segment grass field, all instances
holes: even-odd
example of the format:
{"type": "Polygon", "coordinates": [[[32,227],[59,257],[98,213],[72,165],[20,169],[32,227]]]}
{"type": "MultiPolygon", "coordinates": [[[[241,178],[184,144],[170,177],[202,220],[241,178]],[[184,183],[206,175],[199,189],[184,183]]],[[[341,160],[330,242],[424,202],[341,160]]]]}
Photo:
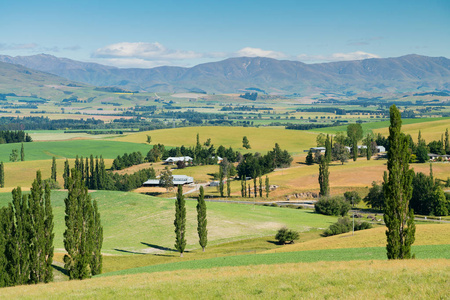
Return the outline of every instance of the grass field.
{"type": "MultiPolygon", "coordinates": [[[[53,155],[57,158],[74,158],[78,155],[84,157],[92,155],[97,156],[101,155],[105,158],[113,159],[120,155],[137,151],[139,151],[145,156],[150,149],[150,145],[130,143],[126,143],[108,140],[75,140],[71,141],[36,142],[24,143],[25,159],[27,161],[52,159],[53,155]]],[[[9,157],[13,149],[17,149],[19,153],[19,160],[20,158],[21,143],[15,143],[13,144],[0,144],[0,161],[9,162],[9,157]]]]}
{"type": "Polygon", "coordinates": [[[152,137],[152,144],[160,143],[169,146],[195,146],[197,133],[199,134],[201,143],[205,142],[208,138],[212,138],[212,143],[216,148],[221,145],[227,147],[231,146],[235,150],[246,152],[248,151],[242,147],[242,139],[244,135],[248,137],[251,147],[250,152],[266,152],[273,149],[275,143],[278,143],[282,149],[285,149],[292,153],[297,153],[316,145],[316,134],[306,131],[289,130],[278,128],[231,127],[191,127],[185,128],[167,129],[136,133],[114,139],[120,141],[138,143],[145,143],[147,134],[152,137]]]}
{"type": "Polygon", "coordinates": [[[86,299],[135,298],[195,299],[214,298],[239,299],[285,299],[289,298],[330,299],[338,298],[353,299],[370,299],[375,297],[379,299],[447,299],[450,277],[450,259],[430,259],[423,260],[389,261],[363,261],[296,263],[215,268],[195,270],[183,270],[168,272],[95,278],[90,280],[53,283],[42,285],[23,286],[3,289],[1,297],[8,299],[14,298],[29,299],[43,298],[62,299],[73,297],[86,299]]]}
{"type": "MultiPolygon", "coordinates": [[[[403,120],[402,131],[407,134],[410,134],[415,142],[417,143],[418,133],[420,129],[422,138],[428,143],[434,140],[441,140],[441,135],[445,134],[445,131],[447,128],[450,129],[450,118],[441,118],[432,120],[431,122],[417,123],[408,123],[403,120]]],[[[373,131],[388,136],[388,128],[381,128],[373,131]]]]}
{"type": "MultiPolygon", "coordinates": [[[[92,197],[98,201],[104,232],[103,252],[109,254],[157,253],[172,252],[175,238],[173,225],[174,213],[174,200],[153,197],[132,193],[99,191],[91,193],[92,197]]],[[[313,228],[326,228],[338,218],[314,214],[310,211],[271,207],[255,206],[243,204],[214,203],[208,201],[208,235],[209,245],[249,238],[274,235],[280,227],[287,226],[299,231],[307,231],[313,228]]],[[[63,251],[62,235],[65,227],[64,222],[64,200],[66,192],[56,192],[51,193],[55,227],[55,252],[63,251]]],[[[187,242],[187,250],[199,248],[196,228],[197,224],[195,207],[197,202],[189,199],[186,203],[187,213],[186,234],[187,242]]],[[[0,205],[2,206],[11,201],[11,193],[1,193],[0,198],[0,205]]]]}

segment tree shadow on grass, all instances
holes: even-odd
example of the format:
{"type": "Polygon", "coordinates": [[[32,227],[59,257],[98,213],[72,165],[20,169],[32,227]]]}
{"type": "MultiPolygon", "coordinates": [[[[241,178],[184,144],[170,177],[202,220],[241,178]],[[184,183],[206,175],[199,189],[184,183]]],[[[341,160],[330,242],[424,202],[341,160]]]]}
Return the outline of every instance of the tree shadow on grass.
{"type": "Polygon", "coordinates": [[[154,197],[162,195],[164,193],[158,192],[144,192],[146,193],[142,193],[149,196],[154,196],[154,197]]]}
{"type": "Polygon", "coordinates": [[[67,276],[68,276],[68,274],[67,270],[62,267],[58,266],[54,264],[50,265],[56,270],[67,276]]]}
{"type": "Polygon", "coordinates": [[[170,248],[157,245],[153,244],[145,243],[146,242],[141,242],[141,244],[142,244],[149,247],[160,250],[167,251],[178,252],[177,250],[170,248]]]}
{"type": "Polygon", "coordinates": [[[138,252],[126,250],[120,249],[112,249],[119,252],[120,252],[132,254],[139,254],[143,255],[148,253],[146,253],[138,252]]]}

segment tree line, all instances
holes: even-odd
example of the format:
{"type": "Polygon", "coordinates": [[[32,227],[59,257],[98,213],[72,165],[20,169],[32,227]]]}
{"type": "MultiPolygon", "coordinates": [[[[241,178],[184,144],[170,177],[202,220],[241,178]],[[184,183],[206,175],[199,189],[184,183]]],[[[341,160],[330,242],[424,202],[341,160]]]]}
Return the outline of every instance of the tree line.
{"type": "Polygon", "coordinates": [[[0,144],[11,143],[32,142],[32,138],[26,133],[22,130],[16,130],[12,131],[8,130],[0,130],[0,144]]]}

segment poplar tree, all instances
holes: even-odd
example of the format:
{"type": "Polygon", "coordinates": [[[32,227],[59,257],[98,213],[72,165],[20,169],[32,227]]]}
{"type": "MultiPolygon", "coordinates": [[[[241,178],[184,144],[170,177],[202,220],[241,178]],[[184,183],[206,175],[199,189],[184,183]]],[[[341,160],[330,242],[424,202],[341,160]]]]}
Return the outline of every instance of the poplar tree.
{"type": "Polygon", "coordinates": [[[388,172],[384,171],[384,180],[383,187],[385,199],[385,204],[384,219],[387,229],[386,233],[387,241],[387,255],[388,259],[404,259],[411,258],[411,246],[415,240],[415,227],[413,210],[409,208],[409,204],[412,194],[412,181],[414,174],[413,170],[409,169],[409,165],[410,155],[408,139],[401,131],[401,126],[402,122],[400,112],[393,104],[390,109],[389,145],[387,166],[388,172]]]}
{"type": "Polygon", "coordinates": [[[5,185],[5,180],[4,182],[5,177],[4,168],[4,163],[2,162],[0,162],[0,188],[3,188],[5,185]]]}
{"type": "Polygon", "coordinates": [[[255,172],[253,177],[254,187],[254,197],[256,198],[258,194],[257,183],[257,179],[256,172],[255,172]]]}
{"type": "Polygon", "coordinates": [[[37,171],[36,178],[33,182],[32,186],[30,190],[31,194],[28,198],[29,216],[29,228],[30,248],[29,246],[30,254],[30,283],[50,282],[53,278],[52,267],[51,265],[53,260],[53,216],[51,207],[50,192],[50,188],[48,183],[45,184],[45,190],[44,192],[41,171],[37,171]]]}
{"type": "Polygon", "coordinates": [[[8,207],[2,207],[0,210],[0,288],[8,285],[9,279],[7,271],[7,267],[8,261],[6,252],[9,234],[8,229],[9,224],[13,221],[8,218],[10,215],[8,207]]]}
{"type": "Polygon", "coordinates": [[[52,178],[55,182],[57,179],[57,172],[56,159],[54,156],[52,159],[51,176],[51,180],[52,178]]]}
{"type": "Polygon", "coordinates": [[[245,197],[245,193],[244,180],[242,176],[241,181],[241,197],[245,197]]]}
{"type": "Polygon", "coordinates": [[[90,241],[92,244],[92,255],[90,265],[92,275],[97,275],[102,273],[102,256],[101,252],[103,241],[103,228],[101,224],[100,215],[98,211],[98,207],[96,199],[93,202],[93,216],[92,214],[93,221],[90,223],[92,227],[90,229],[90,241]]]}
{"type": "Polygon", "coordinates": [[[224,183],[223,185],[224,174],[222,165],[220,165],[219,168],[219,188],[220,196],[223,197],[224,195],[224,183]]]}
{"type": "Polygon", "coordinates": [[[331,162],[332,158],[332,149],[329,135],[327,134],[326,140],[325,143],[325,157],[328,163],[331,162]]]}
{"type": "Polygon", "coordinates": [[[248,197],[251,198],[251,181],[248,186],[248,197]]]}
{"type": "Polygon", "coordinates": [[[97,189],[97,179],[95,175],[95,173],[94,158],[92,154],[90,156],[90,183],[89,188],[92,189],[97,189]]]}
{"type": "Polygon", "coordinates": [[[200,193],[198,198],[198,202],[196,207],[197,209],[197,218],[198,224],[197,228],[199,239],[199,243],[202,248],[203,252],[205,252],[205,248],[207,244],[207,229],[206,208],[206,204],[204,198],[204,189],[202,185],[200,188],[200,193]]]}
{"type": "Polygon", "coordinates": [[[227,197],[230,197],[231,195],[231,181],[229,175],[227,178],[227,197]]]}
{"type": "Polygon", "coordinates": [[[25,161],[25,154],[24,149],[24,145],[22,142],[21,147],[21,155],[20,153],[21,157],[21,161],[25,161]]]}
{"type": "Polygon", "coordinates": [[[64,188],[67,189],[68,189],[68,181],[70,176],[70,172],[69,163],[67,159],[66,160],[64,164],[64,170],[63,174],[64,184],[64,188]]]}
{"type": "Polygon", "coordinates": [[[445,132],[444,149],[447,154],[450,154],[450,144],[448,128],[447,128],[445,132]]]}
{"type": "Polygon", "coordinates": [[[68,195],[65,201],[65,219],[66,229],[64,233],[64,246],[67,252],[64,258],[64,267],[67,271],[70,279],[84,279],[90,277],[91,273],[89,266],[92,260],[93,246],[92,240],[90,234],[90,228],[93,228],[92,221],[92,217],[93,211],[90,197],[87,188],[82,181],[80,172],[74,168],[71,172],[68,182],[68,195]]]}
{"type": "Polygon", "coordinates": [[[183,190],[182,185],[178,185],[178,190],[175,205],[175,218],[174,222],[176,238],[175,245],[176,250],[180,251],[180,257],[183,257],[183,255],[186,244],[185,236],[186,216],[185,200],[183,194],[183,190]]]}
{"type": "Polygon", "coordinates": [[[327,158],[321,157],[321,159],[319,167],[319,178],[318,178],[320,189],[319,196],[328,196],[330,191],[329,184],[329,178],[328,163],[326,159],[327,158]]]}
{"type": "Polygon", "coordinates": [[[372,138],[369,133],[368,135],[367,133],[366,140],[366,156],[367,160],[370,160],[372,155],[372,138]]]}
{"type": "Polygon", "coordinates": [[[269,179],[266,175],[265,182],[265,186],[266,198],[270,197],[269,196],[270,190],[269,179]]]}
{"type": "Polygon", "coordinates": [[[262,178],[263,177],[259,176],[259,195],[262,199],[263,195],[263,191],[262,182],[262,178]]]}
{"type": "Polygon", "coordinates": [[[87,156],[85,159],[85,174],[86,178],[85,179],[85,183],[88,188],[90,187],[90,181],[89,164],[89,160],[87,156]]]}

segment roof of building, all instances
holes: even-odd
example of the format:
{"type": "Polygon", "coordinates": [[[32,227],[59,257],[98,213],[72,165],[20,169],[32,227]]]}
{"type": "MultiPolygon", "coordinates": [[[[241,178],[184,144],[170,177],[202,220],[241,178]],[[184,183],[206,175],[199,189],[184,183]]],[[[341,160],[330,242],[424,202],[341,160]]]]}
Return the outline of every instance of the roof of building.
{"type": "Polygon", "coordinates": [[[172,162],[185,161],[189,161],[194,160],[191,157],[187,156],[184,156],[180,157],[169,157],[164,161],[167,162],[172,162]]]}
{"type": "MultiPolygon", "coordinates": [[[[193,177],[190,177],[186,175],[172,175],[173,183],[175,185],[180,185],[187,184],[195,182],[194,181],[193,177]]],[[[156,178],[158,179],[150,179],[143,183],[143,185],[159,185],[160,181],[160,179],[156,178]]]]}

